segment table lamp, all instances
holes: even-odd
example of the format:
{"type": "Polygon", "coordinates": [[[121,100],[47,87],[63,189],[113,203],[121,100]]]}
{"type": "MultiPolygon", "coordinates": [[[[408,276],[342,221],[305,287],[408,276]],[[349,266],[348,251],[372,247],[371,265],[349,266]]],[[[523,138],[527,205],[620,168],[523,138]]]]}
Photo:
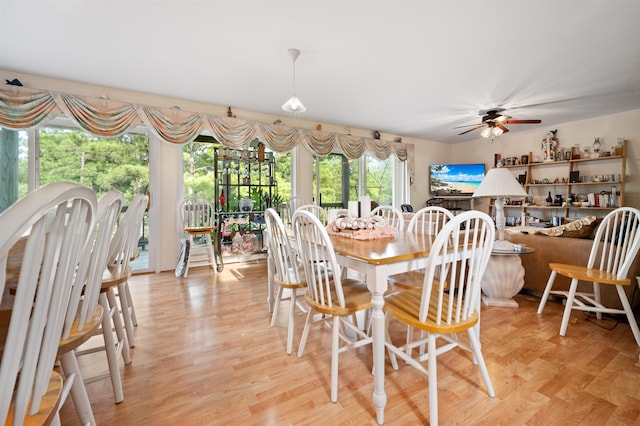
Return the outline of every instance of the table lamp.
{"type": "Polygon", "coordinates": [[[495,198],[496,218],[496,226],[499,234],[499,238],[494,244],[494,249],[501,250],[513,250],[513,244],[504,240],[504,233],[506,221],[504,213],[504,205],[507,197],[527,197],[527,193],[508,169],[502,168],[493,168],[488,171],[473,195],[474,198],[485,197],[490,197],[495,198]]]}

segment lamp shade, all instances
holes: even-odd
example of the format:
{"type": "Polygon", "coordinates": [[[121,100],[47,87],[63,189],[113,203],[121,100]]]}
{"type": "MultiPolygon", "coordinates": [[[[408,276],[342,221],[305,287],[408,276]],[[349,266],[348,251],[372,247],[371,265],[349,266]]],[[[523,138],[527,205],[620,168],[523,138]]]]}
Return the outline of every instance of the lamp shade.
{"type": "Polygon", "coordinates": [[[504,168],[492,168],[487,173],[474,193],[472,197],[526,197],[527,193],[509,170],[504,168]]]}

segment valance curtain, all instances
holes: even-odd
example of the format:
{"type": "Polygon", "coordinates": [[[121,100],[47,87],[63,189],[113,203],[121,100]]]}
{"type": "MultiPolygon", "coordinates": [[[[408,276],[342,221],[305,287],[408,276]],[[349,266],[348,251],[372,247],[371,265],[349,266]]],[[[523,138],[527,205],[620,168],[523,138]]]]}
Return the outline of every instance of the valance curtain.
{"type": "Polygon", "coordinates": [[[413,145],[376,139],[290,127],[282,124],[270,124],[202,113],[181,111],[178,107],[166,108],[131,104],[107,99],[83,97],[59,92],[42,90],[18,86],[7,85],[0,88],[0,126],[16,130],[25,129],[41,125],[59,116],[66,116],[87,132],[102,137],[118,137],[132,127],[144,125],[158,137],[170,143],[181,144],[191,142],[200,134],[209,134],[225,146],[236,148],[246,145],[255,138],[262,140],[275,152],[287,152],[300,143],[315,154],[322,156],[338,149],[351,159],[358,159],[366,150],[381,161],[394,154],[398,160],[407,162],[411,184],[414,180],[414,164],[413,145]]]}

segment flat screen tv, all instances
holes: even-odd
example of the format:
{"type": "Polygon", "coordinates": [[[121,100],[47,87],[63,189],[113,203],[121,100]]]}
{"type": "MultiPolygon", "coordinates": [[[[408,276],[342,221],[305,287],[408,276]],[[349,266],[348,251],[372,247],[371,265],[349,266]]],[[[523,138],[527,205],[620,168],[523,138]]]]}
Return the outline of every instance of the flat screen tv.
{"type": "Polygon", "coordinates": [[[441,196],[472,195],[477,189],[485,174],[485,164],[435,164],[430,166],[429,188],[432,195],[441,196]]]}

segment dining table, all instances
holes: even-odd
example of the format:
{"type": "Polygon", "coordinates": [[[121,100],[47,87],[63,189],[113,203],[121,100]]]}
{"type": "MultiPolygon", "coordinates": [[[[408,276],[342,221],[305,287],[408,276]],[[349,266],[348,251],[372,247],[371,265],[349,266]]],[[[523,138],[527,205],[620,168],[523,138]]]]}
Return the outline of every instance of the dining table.
{"type": "MultiPolygon", "coordinates": [[[[329,235],[339,264],[351,271],[356,271],[365,275],[368,289],[371,294],[372,309],[373,367],[374,383],[373,402],[376,412],[376,419],[378,424],[384,424],[384,411],[387,400],[385,389],[385,338],[384,295],[388,288],[388,276],[425,268],[435,235],[409,233],[405,231],[396,231],[395,236],[389,238],[371,239],[362,240],[349,237],[349,233],[344,233],[345,237],[335,233],[329,235]]],[[[272,309],[274,287],[273,282],[273,264],[269,260],[268,265],[268,298],[269,308],[272,309]]]]}

